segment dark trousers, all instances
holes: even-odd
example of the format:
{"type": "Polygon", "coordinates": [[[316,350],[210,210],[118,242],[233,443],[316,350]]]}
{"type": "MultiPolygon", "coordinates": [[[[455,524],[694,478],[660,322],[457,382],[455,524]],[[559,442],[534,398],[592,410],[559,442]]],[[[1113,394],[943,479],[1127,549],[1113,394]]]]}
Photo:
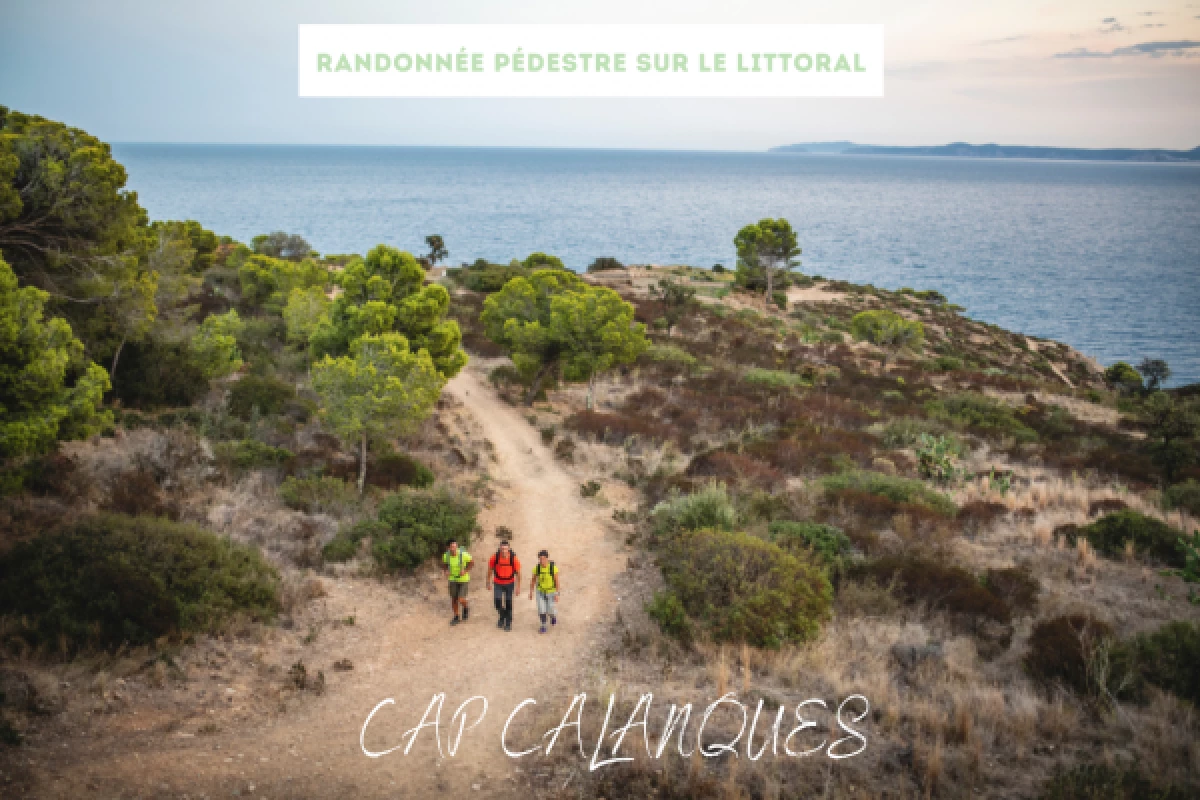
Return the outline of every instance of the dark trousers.
{"type": "Polygon", "coordinates": [[[494,595],[494,603],[501,620],[511,625],[513,614],[513,603],[515,586],[515,582],[507,584],[493,583],[494,595]]]}

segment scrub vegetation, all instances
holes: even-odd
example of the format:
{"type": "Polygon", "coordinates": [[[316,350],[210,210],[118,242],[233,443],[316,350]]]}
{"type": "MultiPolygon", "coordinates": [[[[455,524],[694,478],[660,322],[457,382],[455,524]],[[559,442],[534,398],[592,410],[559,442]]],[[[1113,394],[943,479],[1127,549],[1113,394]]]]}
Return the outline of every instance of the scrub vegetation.
{"type": "MultiPolygon", "coordinates": [[[[1197,671],[1200,612],[1198,401],[1194,387],[1166,388],[1170,367],[1155,359],[1103,368],[1068,347],[972,320],[936,290],[889,290],[799,273],[801,232],[784,219],[763,219],[730,234],[739,257],[734,268],[636,267],[602,255],[580,276],[543,251],[501,265],[482,260],[441,271],[454,240],[431,234],[418,254],[381,244],[362,254],[321,255],[300,233],[267,232],[243,244],[192,221],[148,221],[106,144],[63,124],[0,108],[0,680],[5,779],[35,780],[21,749],[48,747],[42,733],[84,709],[97,739],[121,741],[135,705],[158,739],[185,726],[188,738],[285,719],[355,668],[323,642],[385,608],[423,618],[438,557],[451,537],[486,554],[510,522],[487,516],[505,490],[503,462],[446,385],[470,367],[471,393],[534,427],[520,452],[541,450],[537,481],[560,469],[572,503],[600,510],[622,542],[615,613],[563,622],[589,627],[588,679],[629,692],[713,700],[729,692],[771,710],[817,696],[834,703],[855,693],[870,699],[868,752],[830,767],[830,760],[643,762],[582,774],[575,760],[549,758],[513,777],[523,797],[721,797],[857,796],[1185,797],[1200,787],[1197,671]],[[237,673],[217,702],[195,683],[237,673]],[[367,604],[330,616],[331,590],[367,604]]],[[[387,643],[401,660],[427,644],[393,637],[387,643]]],[[[737,720],[716,714],[711,735],[736,734],[737,720]]]]}

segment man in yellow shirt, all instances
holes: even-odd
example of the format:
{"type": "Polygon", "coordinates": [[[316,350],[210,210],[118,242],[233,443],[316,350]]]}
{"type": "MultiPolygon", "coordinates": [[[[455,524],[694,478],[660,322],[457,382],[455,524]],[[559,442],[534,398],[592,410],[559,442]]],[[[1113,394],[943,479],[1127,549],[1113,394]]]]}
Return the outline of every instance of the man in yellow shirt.
{"type": "Polygon", "coordinates": [[[530,589],[530,600],[534,599],[535,591],[537,596],[537,608],[541,622],[540,633],[547,633],[546,620],[549,615],[551,625],[557,625],[556,606],[558,595],[562,588],[558,569],[554,562],[549,560],[548,551],[543,549],[538,554],[538,564],[534,566],[530,589]]]}
{"type": "Polygon", "coordinates": [[[454,616],[450,623],[457,626],[460,622],[459,611],[461,605],[461,621],[466,621],[469,615],[469,611],[467,597],[470,577],[469,573],[473,563],[473,559],[467,551],[459,547],[457,541],[451,539],[447,552],[443,554],[443,574],[448,580],[449,592],[454,616]]]}

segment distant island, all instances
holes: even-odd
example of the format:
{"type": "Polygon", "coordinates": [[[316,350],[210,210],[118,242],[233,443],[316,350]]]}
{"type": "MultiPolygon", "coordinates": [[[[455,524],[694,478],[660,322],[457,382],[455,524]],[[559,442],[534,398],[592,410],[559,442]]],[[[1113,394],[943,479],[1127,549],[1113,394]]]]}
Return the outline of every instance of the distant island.
{"type": "Polygon", "coordinates": [[[1200,147],[1188,150],[1108,148],[1098,149],[999,145],[994,143],[979,145],[959,142],[934,146],[892,146],[862,145],[847,141],[792,144],[770,148],[769,152],[784,154],[816,154],[927,156],[982,158],[1054,159],[1063,160],[1149,162],[1200,162],[1200,147]]]}

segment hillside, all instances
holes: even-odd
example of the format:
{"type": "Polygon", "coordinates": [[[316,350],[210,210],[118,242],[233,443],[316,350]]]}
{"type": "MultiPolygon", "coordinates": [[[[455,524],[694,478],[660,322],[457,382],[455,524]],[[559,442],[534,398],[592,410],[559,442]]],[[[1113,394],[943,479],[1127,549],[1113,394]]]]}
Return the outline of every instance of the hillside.
{"type": "Polygon", "coordinates": [[[149,222],[103,144],[55,122],[0,113],[1,146],[15,141],[8,222],[0,225],[0,758],[6,797],[381,797],[710,798],[865,797],[1095,797],[1192,797],[1200,783],[1200,679],[1200,473],[1197,396],[1158,388],[1171,372],[1163,362],[1101,366],[1067,346],[971,320],[935,289],[883,290],[785,270],[798,238],[787,220],[765,219],[729,233],[741,255],[738,271],[626,266],[604,257],[580,277],[549,253],[442,270],[447,241],[431,234],[420,256],[381,244],[362,254],[318,254],[302,236],[276,231],[243,244],[191,222],[149,222]],[[497,626],[485,564],[506,540],[524,565],[511,631],[497,626]],[[562,573],[556,616],[539,620],[529,575],[541,549],[562,573]],[[473,553],[468,615],[452,604],[441,566],[453,543],[473,553]],[[86,168],[45,196],[25,189],[59,169],[56,151],[86,168]]]}
{"type": "Polygon", "coordinates": [[[860,145],[849,142],[786,145],[770,148],[769,153],[832,153],[848,155],[929,156],[940,157],[1040,159],[1094,161],[1168,162],[1200,162],[1200,147],[1189,150],[1173,150],[1154,148],[1074,148],[988,144],[976,145],[959,142],[934,146],[898,146],[860,145]]]}

